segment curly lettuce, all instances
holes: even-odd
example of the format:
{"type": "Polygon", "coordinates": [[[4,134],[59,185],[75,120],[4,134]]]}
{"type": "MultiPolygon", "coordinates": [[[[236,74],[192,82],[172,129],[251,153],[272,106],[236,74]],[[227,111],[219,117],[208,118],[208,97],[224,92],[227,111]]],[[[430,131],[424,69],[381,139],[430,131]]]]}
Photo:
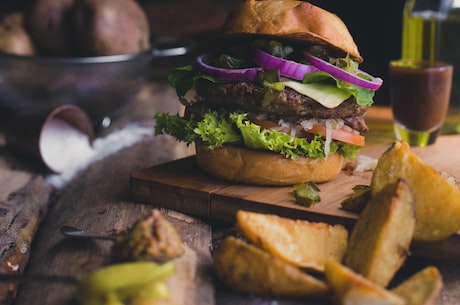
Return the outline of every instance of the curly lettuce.
{"type": "MultiPolygon", "coordinates": [[[[252,149],[265,150],[281,154],[287,158],[294,159],[299,157],[320,158],[325,158],[325,140],[318,134],[311,140],[301,138],[293,137],[286,133],[272,130],[264,129],[248,120],[246,113],[231,113],[228,117],[221,115],[214,111],[210,111],[205,114],[201,120],[195,121],[194,118],[188,119],[183,118],[178,115],[174,115],[163,113],[157,113],[155,116],[156,123],[155,130],[155,135],[166,134],[173,136],[179,141],[185,142],[189,144],[197,140],[203,141],[210,150],[226,145],[234,145],[246,147],[252,149]]],[[[349,144],[333,140],[330,146],[330,153],[338,153],[349,159],[355,159],[360,149],[359,146],[349,144]]]]}

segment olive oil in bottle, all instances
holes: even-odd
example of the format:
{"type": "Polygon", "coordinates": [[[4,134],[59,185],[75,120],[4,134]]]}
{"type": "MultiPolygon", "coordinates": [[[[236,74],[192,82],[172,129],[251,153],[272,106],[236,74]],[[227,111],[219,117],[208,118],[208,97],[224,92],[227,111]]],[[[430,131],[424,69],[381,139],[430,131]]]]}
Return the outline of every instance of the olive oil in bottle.
{"type": "Polygon", "coordinates": [[[437,39],[439,39],[439,35],[436,35],[437,27],[437,21],[433,19],[426,19],[419,17],[405,16],[406,19],[404,24],[403,33],[402,58],[407,59],[425,59],[434,60],[436,59],[437,39]]]}
{"type": "Polygon", "coordinates": [[[437,60],[451,63],[454,67],[454,71],[450,103],[450,114],[454,113],[460,115],[460,0],[406,0],[403,14],[402,47],[401,57],[405,59],[420,59],[433,61],[437,60]]]}

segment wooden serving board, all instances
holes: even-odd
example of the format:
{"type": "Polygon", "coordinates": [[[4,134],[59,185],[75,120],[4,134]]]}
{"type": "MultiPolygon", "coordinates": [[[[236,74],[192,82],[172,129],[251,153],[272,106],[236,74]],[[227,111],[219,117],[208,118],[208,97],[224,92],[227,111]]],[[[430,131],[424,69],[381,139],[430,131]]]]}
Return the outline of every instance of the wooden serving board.
{"type": "MultiPolygon", "coordinates": [[[[361,172],[350,174],[343,171],[332,181],[318,185],[320,189],[321,202],[310,208],[304,207],[295,204],[292,187],[269,187],[253,186],[229,183],[212,177],[200,170],[193,156],[137,171],[130,176],[131,195],[133,200],[175,210],[195,216],[219,221],[234,222],[236,210],[242,209],[273,214],[291,218],[342,224],[350,228],[357,218],[356,214],[340,209],[340,202],[352,192],[352,187],[358,184],[368,185],[372,176],[372,171],[361,172]]],[[[424,148],[413,148],[414,152],[422,158],[425,162],[439,171],[443,171],[460,178],[460,135],[441,136],[435,144],[424,148]]],[[[377,159],[391,144],[390,140],[388,143],[374,144],[370,143],[361,151],[361,155],[377,159]]],[[[455,245],[455,250],[460,258],[460,240],[455,245]]],[[[433,251],[436,257],[440,255],[437,251],[433,251]]],[[[449,249],[449,254],[454,250],[449,249]]],[[[425,251],[424,247],[420,248],[425,251]]]]}

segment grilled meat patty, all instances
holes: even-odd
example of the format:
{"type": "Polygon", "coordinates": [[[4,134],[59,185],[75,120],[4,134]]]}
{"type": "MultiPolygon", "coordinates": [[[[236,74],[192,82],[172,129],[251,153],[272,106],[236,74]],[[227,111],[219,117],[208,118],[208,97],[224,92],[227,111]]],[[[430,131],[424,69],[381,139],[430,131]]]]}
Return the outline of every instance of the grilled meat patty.
{"type": "Polygon", "coordinates": [[[306,96],[300,94],[290,88],[286,88],[280,92],[272,90],[269,97],[269,102],[264,103],[264,97],[268,89],[250,82],[215,83],[205,80],[198,80],[195,85],[196,92],[202,98],[204,102],[215,106],[234,107],[241,108],[246,110],[281,116],[301,116],[307,118],[345,118],[355,116],[363,116],[367,111],[369,106],[361,106],[356,103],[352,96],[336,108],[326,108],[314,100],[306,96]]]}
{"type": "Polygon", "coordinates": [[[288,87],[281,92],[275,91],[270,94],[270,102],[264,103],[264,97],[266,93],[266,88],[250,82],[215,83],[205,80],[198,80],[195,85],[196,92],[199,97],[200,102],[188,107],[189,113],[193,112],[198,113],[203,111],[203,106],[206,105],[210,108],[241,109],[250,112],[266,114],[270,117],[282,118],[285,117],[296,117],[304,119],[317,118],[329,119],[340,118],[344,120],[345,124],[363,134],[369,130],[363,118],[369,107],[357,105],[353,97],[351,97],[335,108],[326,108],[314,100],[306,96],[300,94],[288,87]]]}

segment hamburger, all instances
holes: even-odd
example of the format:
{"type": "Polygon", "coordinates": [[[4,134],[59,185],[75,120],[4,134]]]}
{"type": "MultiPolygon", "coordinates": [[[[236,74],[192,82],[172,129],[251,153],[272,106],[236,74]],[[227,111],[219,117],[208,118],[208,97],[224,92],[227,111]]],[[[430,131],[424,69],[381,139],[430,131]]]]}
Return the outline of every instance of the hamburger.
{"type": "Polygon", "coordinates": [[[365,143],[364,135],[368,130],[363,117],[372,104],[375,92],[382,84],[382,80],[360,70],[358,66],[363,60],[347,27],[338,16],[308,2],[292,0],[247,0],[230,12],[222,28],[220,48],[198,56],[193,64],[173,70],[167,78],[185,107],[184,116],[161,113],[155,115],[157,135],[166,133],[188,143],[195,143],[197,163],[202,169],[213,176],[237,183],[278,186],[295,184],[307,181],[318,183],[329,181],[339,175],[345,159],[354,159],[365,143]]]}

